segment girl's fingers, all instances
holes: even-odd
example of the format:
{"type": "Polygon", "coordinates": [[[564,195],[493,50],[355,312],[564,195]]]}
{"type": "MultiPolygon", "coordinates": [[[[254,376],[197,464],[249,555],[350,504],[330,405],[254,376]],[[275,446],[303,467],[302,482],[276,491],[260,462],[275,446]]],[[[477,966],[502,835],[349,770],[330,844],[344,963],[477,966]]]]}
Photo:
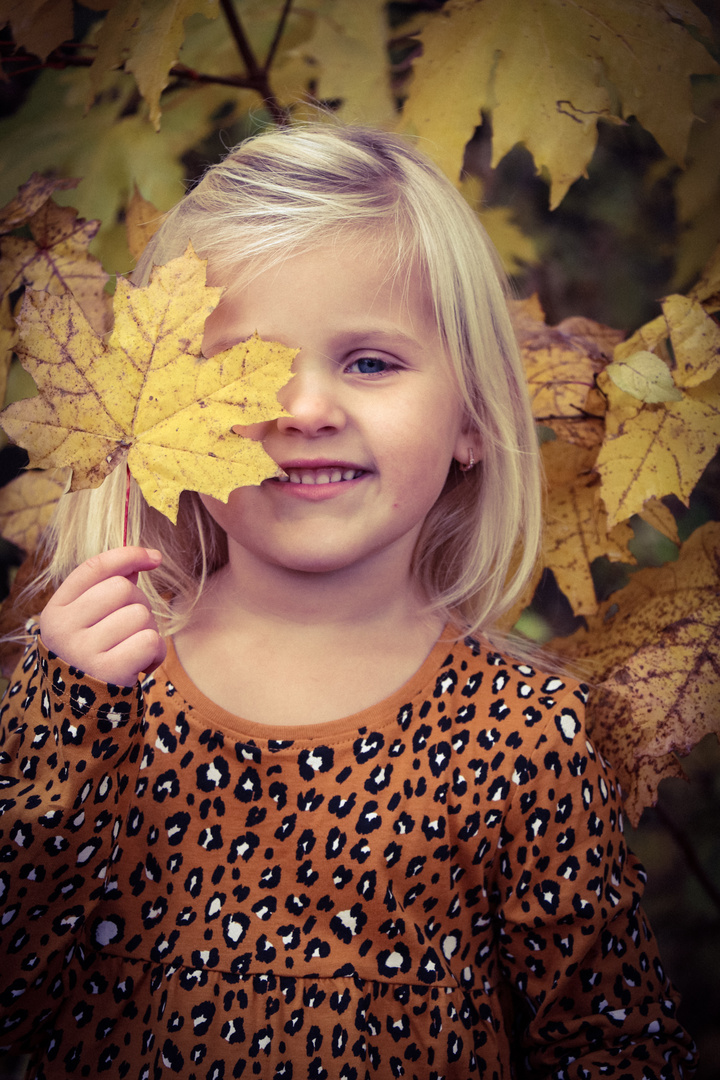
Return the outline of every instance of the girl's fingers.
{"type": "Polygon", "coordinates": [[[89,559],[74,570],[60,586],[54,596],[55,601],[62,606],[72,603],[94,586],[107,579],[115,576],[130,577],[140,572],[154,569],[160,564],[162,557],[159,551],[142,547],[114,548],[89,559]]]}
{"type": "Polygon", "coordinates": [[[143,629],[120,643],[106,653],[97,656],[93,662],[93,670],[89,673],[101,681],[126,686],[134,685],[140,672],[150,673],[164,660],[166,653],[165,643],[156,630],[143,629]]]}
{"type": "Polygon", "coordinates": [[[54,621],[61,623],[70,631],[95,627],[114,613],[136,605],[143,605],[149,612],[149,603],[142,591],[127,578],[116,575],[92,586],[75,601],[62,604],[54,604],[49,614],[54,621]]]}
{"type": "Polygon", "coordinates": [[[78,640],[85,639],[88,648],[97,654],[109,653],[124,641],[145,630],[158,630],[154,616],[145,603],[137,602],[127,604],[109,612],[103,617],[91,624],[87,623],[79,633],[78,640]]]}

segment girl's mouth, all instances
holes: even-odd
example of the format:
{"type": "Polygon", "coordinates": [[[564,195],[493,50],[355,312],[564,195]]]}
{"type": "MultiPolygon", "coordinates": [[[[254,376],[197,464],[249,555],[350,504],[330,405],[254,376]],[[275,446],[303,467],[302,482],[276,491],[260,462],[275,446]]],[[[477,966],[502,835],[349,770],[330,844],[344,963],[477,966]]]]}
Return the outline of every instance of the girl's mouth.
{"type": "Polygon", "coordinates": [[[287,483],[311,486],[333,484],[353,480],[364,474],[366,470],[336,467],[302,468],[292,468],[288,467],[275,478],[282,483],[287,483]]]}

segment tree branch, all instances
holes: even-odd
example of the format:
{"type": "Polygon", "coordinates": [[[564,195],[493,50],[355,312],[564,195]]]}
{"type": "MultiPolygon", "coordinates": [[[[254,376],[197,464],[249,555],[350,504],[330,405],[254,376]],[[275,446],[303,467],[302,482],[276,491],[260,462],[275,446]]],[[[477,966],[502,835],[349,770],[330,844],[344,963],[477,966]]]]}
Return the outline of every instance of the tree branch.
{"type": "MultiPolygon", "coordinates": [[[[224,76],[201,73],[178,62],[167,73],[176,79],[206,84],[223,85],[257,92],[263,99],[274,119],[280,126],[284,126],[288,120],[287,112],[281,106],[270,89],[266,73],[256,67],[256,73],[243,76],[224,76]]],[[[64,51],[68,46],[64,44],[55,50],[43,61],[23,50],[14,49],[11,55],[6,55],[3,46],[9,43],[0,42],[0,58],[5,62],[26,63],[26,65],[15,70],[12,75],[18,75],[38,70],[62,70],[73,67],[90,67],[94,62],[95,56],[83,56],[72,53],[68,54],[64,51]]]]}
{"type": "Polygon", "coordinates": [[[269,71],[271,66],[284,31],[286,22],[293,2],[293,0],[286,0],[276,28],[274,37],[267,54],[264,64],[264,68],[266,75],[269,71]]]}
{"type": "Polygon", "coordinates": [[[229,28],[250,78],[260,78],[265,74],[258,64],[253,51],[235,10],[233,0],[220,0],[220,4],[225,15],[229,28]]]}
{"type": "MultiPolygon", "coordinates": [[[[264,69],[260,67],[234,7],[233,0],[219,0],[232,35],[245,66],[248,74],[248,82],[252,81],[251,88],[257,91],[263,98],[265,104],[276,123],[280,126],[286,125],[288,121],[287,111],[281,106],[270,86],[267,75],[267,63],[264,69]]],[[[284,9],[278,24],[281,32],[286,14],[284,9]]],[[[286,0],[286,7],[289,11],[289,5],[286,0]]]]}

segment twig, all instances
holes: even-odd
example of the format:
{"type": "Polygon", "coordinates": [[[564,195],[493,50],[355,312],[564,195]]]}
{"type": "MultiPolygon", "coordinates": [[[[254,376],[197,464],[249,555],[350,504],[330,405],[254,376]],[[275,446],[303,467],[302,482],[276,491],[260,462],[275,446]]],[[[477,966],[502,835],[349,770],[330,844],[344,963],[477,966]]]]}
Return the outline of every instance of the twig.
{"type": "Polygon", "coordinates": [[[700,861],[698,856],[687,833],[676,823],[659,802],[654,808],[658,817],[671,835],[680,849],[689,867],[714,903],[720,912],[720,890],[711,879],[700,861]]]}
{"type": "Polygon", "coordinates": [[[233,0],[219,0],[231,32],[246,68],[249,78],[253,83],[252,88],[262,95],[265,104],[277,124],[282,127],[288,123],[288,113],[280,104],[270,86],[267,75],[267,68],[260,68],[233,4],[233,0]]]}
{"type": "Polygon", "coordinates": [[[286,0],[276,28],[274,37],[267,54],[264,64],[264,70],[267,75],[271,66],[284,31],[286,22],[293,2],[293,0],[286,0]]]}
{"type": "Polygon", "coordinates": [[[219,0],[231,32],[239,51],[249,76],[255,78],[260,78],[265,74],[258,64],[253,51],[235,10],[232,0],[219,0]]]}

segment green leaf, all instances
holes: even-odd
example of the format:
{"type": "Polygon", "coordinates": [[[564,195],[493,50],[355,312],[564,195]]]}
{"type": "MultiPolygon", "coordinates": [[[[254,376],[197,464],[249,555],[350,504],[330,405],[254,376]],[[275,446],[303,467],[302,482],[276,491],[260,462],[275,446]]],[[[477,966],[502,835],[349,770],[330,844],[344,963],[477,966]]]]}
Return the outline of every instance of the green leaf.
{"type": "Polygon", "coordinates": [[[609,365],[606,372],[619,389],[646,403],[656,403],[682,400],[683,394],[675,385],[670,371],[662,359],[649,351],[639,351],[622,361],[615,362],[609,365]]]}

